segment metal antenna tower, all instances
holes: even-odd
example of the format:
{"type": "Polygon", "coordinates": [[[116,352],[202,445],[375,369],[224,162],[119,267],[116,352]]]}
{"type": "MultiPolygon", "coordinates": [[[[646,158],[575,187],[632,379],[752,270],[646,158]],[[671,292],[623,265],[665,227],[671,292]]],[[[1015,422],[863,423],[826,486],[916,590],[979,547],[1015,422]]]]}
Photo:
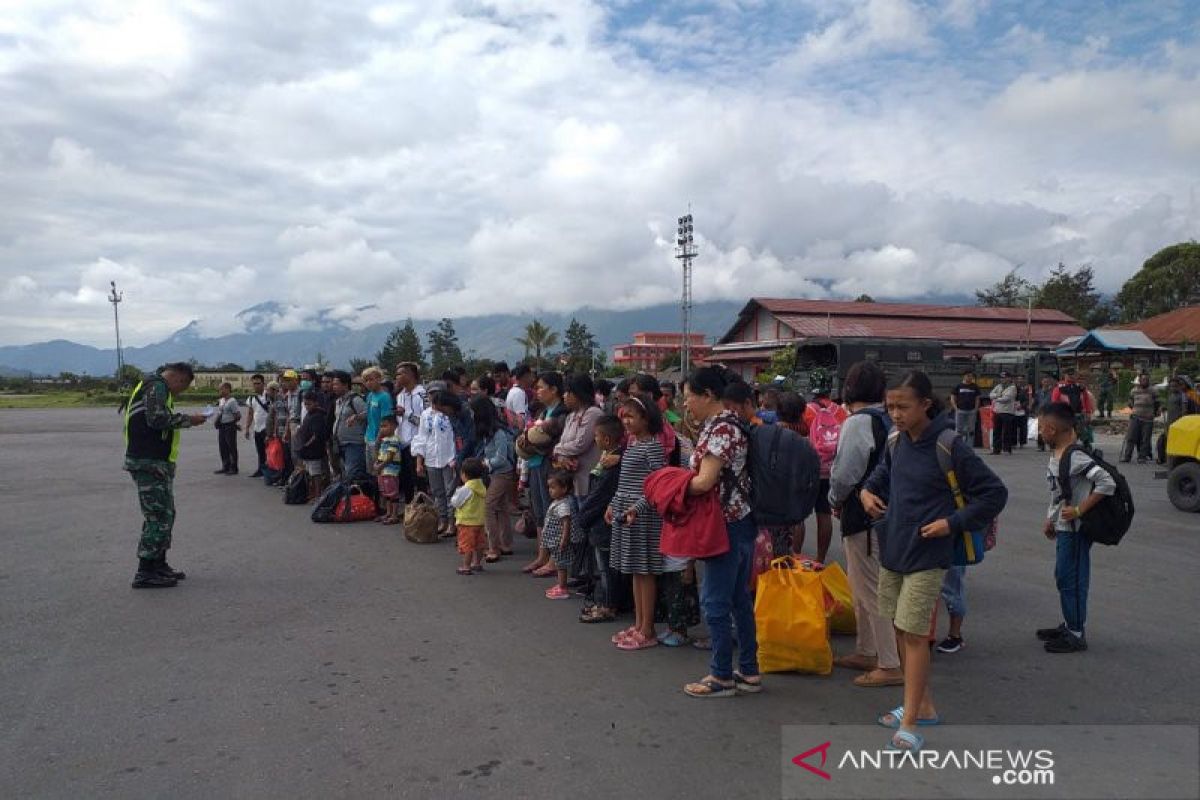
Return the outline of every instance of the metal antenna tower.
{"type": "Polygon", "coordinates": [[[682,324],[681,369],[685,377],[692,369],[691,348],[692,275],[693,260],[699,254],[693,239],[693,218],[689,203],[689,213],[677,219],[677,244],[675,257],[680,260],[682,267],[682,287],[681,306],[682,324]]]}
{"type": "Polygon", "coordinates": [[[116,341],[117,363],[118,367],[116,375],[118,381],[123,381],[123,369],[124,365],[119,325],[119,320],[118,305],[123,299],[123,293],[118,293],[114,280],[110,282],[111,292],[107,300],[113,305],[114,315],[114,323],[116,335],[116,341]]]}

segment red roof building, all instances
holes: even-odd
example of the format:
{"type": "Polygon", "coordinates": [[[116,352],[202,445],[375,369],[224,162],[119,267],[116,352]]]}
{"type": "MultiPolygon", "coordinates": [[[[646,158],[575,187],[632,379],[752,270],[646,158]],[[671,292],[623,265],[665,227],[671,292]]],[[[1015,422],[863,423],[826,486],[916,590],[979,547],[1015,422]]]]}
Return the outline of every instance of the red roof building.
{"type": "Polygon", "coordinates": [[[1157,345],[1194,353],[1200,340],[1200,305],[1193,305],[1179,308],[1169,312],[1137,322],[1115,327],[1138,330],[1145,334],[1157,345]]]}
{"type": "Polygon", "coordinates": [[[983,307],[793,299],[752,298],[739,314],[737,321],[716,344],[708,360],[725,364],[749,378],[766,368],[773,353],[783,346],[813,338],[933,339],[943,343],[946,357],[975,357],[987,352],[999,352],[1027,347],[1051,350],[1066,338],[1086,333],[1073,319],[1058,310],[983,307]]]}
{"type": "MultiPolygon", "coordinates": [[[[637,371],[653,373],[658,372],[660,364],[665,357],[671,355],[679,356],[684,341],[682,333],[646,332],[636,332],[633,343],[618,345],[614,348],[613,364],[637,371]]],[[[693,364],[699,364],[707,358],[712,348],[706,342],[705,333],[692,333],[690,337],[690,346],[693,364]]]]}

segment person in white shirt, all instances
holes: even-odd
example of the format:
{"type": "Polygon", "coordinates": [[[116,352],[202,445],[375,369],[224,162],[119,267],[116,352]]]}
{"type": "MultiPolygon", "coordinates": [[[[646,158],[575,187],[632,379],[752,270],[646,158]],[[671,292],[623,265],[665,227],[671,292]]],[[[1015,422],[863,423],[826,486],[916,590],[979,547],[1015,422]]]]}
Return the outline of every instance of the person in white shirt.
{"type": "Polygon", "coordinates": [[[531,367],[527,364],[520,364],[514,374],[514,384],[508,392],[505,399],[505,406],[509,426],[518,432],[524,430],[528,415],[528,399],[531,394],[536,377],[531,367]]]}
{"type": "Polygon", "coordinates": [[[264,376],[256,373],[252,378],[253,394],[247,398],[246,405],[248,409],[248,413],[244,431],[245,438],[249,440],[253,432],[258,461],[256,471],[248,477],[255,478],[261,477],[263,468],[266,463],[266,447],[267,431],[270,414],[271,402],[267,395],[264,376]]]}
{"type": "Polygon", "coordinates": [[[395,381],[399,389],[396,395],[395,412],[398,421],[397,434],[401,444],[401,456],[400,487],[403,503],[411,502],[416,488],[416,479],[412,449],[412,443],[418,431],[421,416],[428,407],[428,394],[425,387],[421,384],[420,366],[411,362],[403,362],[396,366],[395,381]]]}
{"type": "Polygon", "coordinates": [[[451,402],[446,396],[447,390],[433,392],[432,406],[422,412],[417,431],[412,441],[411,450],[417,475],[427,477],[432,491],[439,519],[439,535],[446,535],[451,528],[450,499],[457,485],[456,443],[451,418],[447,412],[451,402]]]}

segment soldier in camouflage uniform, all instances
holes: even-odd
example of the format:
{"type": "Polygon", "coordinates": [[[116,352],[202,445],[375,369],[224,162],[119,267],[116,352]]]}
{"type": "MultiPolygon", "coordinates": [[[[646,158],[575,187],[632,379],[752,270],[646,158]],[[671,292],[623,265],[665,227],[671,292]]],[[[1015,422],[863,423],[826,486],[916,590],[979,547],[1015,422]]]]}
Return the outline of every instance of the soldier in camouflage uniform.
{"type": "Polygon", "coordinates": [[[186,575],[171,568],[166,561],[175,515],[173,495],[173,481],[178,451],[180,429],[202,424],[206,418],[203,414],[187,415],[174,413],[174,401],[193,381],[194,373],[190,365],[183,363],[167,364],[157,374],[147,377],[135,388],[128,401],[125,412],[126,453],[124,467],[131,475],[137,486],[139,501],[144,520],[138,551],[139,566],[132,584],[133,588],[163,588],[175,586],[186,575]]]}

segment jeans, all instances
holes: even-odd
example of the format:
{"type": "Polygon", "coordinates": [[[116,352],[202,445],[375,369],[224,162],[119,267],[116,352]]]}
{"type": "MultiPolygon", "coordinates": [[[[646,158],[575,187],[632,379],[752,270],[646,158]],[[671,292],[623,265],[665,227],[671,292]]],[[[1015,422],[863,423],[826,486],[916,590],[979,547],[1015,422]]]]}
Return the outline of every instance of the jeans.
{"type": "Polygon", "coordinates": [[[343,464],[342,473],[342,481],[353,482],[367,478],[366,457],[366,449],[365,442],[349,442],[340,443],[340,453],[343,464]]]}
{"type": "Polygon", "coordinates": [[[1128,461],[1132,456],[1136,446],[1138,461],[1149,460],[1152,456],[1152,440],[1153,420],[1145,420],[1132,415],[1129,420],[1129,426],[1123,446],[1121,460],[1128,461]]]}
{"type": "Polygon", "coordinates": [[[739,654],[739,669],[744,676],[758,675],[757,644],[754,612],[749,590],[749,583],[757,529],[750,515],[741,520],[727,524],[731,550],[719,556],[703,559],[705,569],[701,589],[701,608],[710,633],[712,645],[710,667],[710,675],[723,681],[732,680],[733,642],[733,626],[736,625],[739,654]]]}
{"type": "Polygon", "coordinates": [[[452,520],[450,500],[457,486],[457,468],[453,466],[437,468],[426,466],[426,472],[440,522],[447,522],[452,520]]]}
{"type": "Polygon", "coordinates": [[[1086,623],[1087,601],[1090,577],[1090,557],[1091,541],[1081,534],[1072,531],[1058,530],[1056,540],[1056,553],[1055,578],[1064,620],[1069,630],[1082,634],[1086,623]]]}
{"type": "Polygon", "coordinates": [[[974,435],[978,412],[976,409],[970,410],[957,410],[955,413],[955,431],[970,444],[973,445],[975,436],[974,435]]]}
{"type": "Polygon", "coordinates": [[[544,458],[539,466],[530,466],[528,473],[528,486],[530,506],[539,531],[544,525],[546,513],[550,503],[549,490],[546,482],[550,472],[550,465],[544,458]]]}
{"type": "Polygon", "coordinates": [[[1016,435],[1016,443],[1023,448],[1027,443],[1028,439],[1028,423],[1029,417],[1023,414],[1014,416],[1014,431],[1016,435]]]}
{"type": "Polygon", "coordinates": [[[946,572],[940,594],[951,617],[965,618],[967,611],[964,582],[966,568],[962,566],[952,566],[946,572]]]}

